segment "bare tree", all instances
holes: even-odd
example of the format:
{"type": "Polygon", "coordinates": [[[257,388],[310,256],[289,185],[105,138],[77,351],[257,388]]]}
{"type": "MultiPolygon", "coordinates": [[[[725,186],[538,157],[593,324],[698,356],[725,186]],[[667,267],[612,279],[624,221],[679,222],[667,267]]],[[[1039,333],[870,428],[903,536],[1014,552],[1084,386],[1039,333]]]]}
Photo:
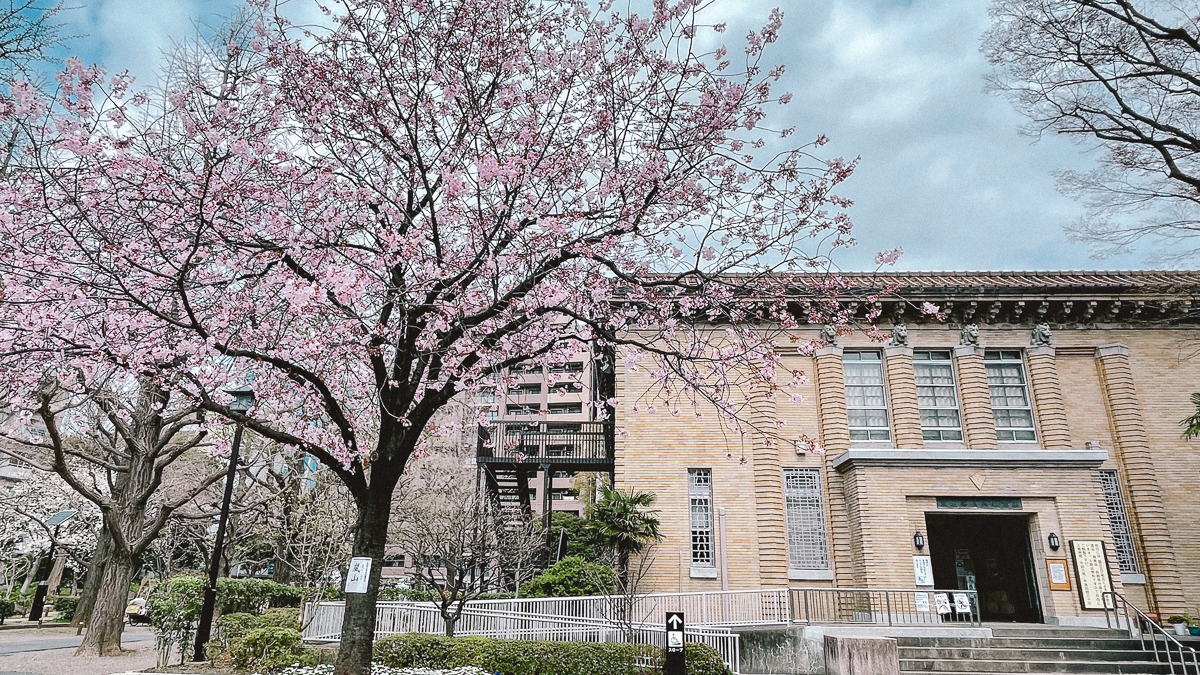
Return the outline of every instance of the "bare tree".
{"type": "Polygon", "coordinates": [[[143,555],[173,515],[226,475],[223,465],[195,452],[206,441],[205,416],[186,401],[176,400],[168,388],[149,378],[133,378],[114,373],[92,382],[83,377],[64,379],[45,387],[33,410],[47,430],[44,437],[7,436],[20,452],[0,446],[0,451],[46,471],[58,474],[73,490],[99,507],[110,541],[90,628],[77,654],[114,655],[121,653],[120,638],[129,586],[143,555]]]}
{"type": "Polygon", "coordinates": [[[473,471],[461,458],[435,455],[421,459],[410,470],[397,488],[398,499],[394,502],[390,540],[413,559],[417,582],[432,591],[446,627],[446,634],[451,637],[467,603],[489,589],[488,575],[497,557],[495,520],[488,518],[486,498],[477,487],[473,471]]]}
{"type": "Polygon", "coordinates": [[[1200,250],[1200,127],[1200,5],[1193,1],[1137,0],[995,0],[991,9],[994,24],[984,38],[983,49],[997,71],[990,81],[994,88],[1007,94],[1016,109],[1031,120],[1027,131],[1035,135],[1050,132],[1067,135],[1099,150],[1099,167],[1089,172],[1066,171],[1059,174],[1061,190],[1084,201],[1087,214],[1066,229],[1074,238],[1090,243],[1096,256],[1126,252],[1147,238],[1162,245],[1162,256],[1169,261],[1193,259],[1200,250]]]}

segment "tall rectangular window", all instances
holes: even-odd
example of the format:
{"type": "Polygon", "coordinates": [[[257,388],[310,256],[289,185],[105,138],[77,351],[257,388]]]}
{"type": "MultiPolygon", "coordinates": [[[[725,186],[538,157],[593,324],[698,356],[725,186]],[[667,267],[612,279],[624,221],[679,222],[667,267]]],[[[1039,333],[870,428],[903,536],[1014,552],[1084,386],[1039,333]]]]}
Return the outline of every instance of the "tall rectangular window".
{"type": "Polygon", "coordinates": [[[985,351],[986,372],[988,380],[997,436],[999,441],[1036,441],[1032,412],[1021,352],[1017,350],[985,351]]]}
{"type": "Polygon", "coordinates": [[[851,441],[890,441],[890,434],[881,356],[879,351],[844,352],[843,363],[851,441]]]}
{"type": "Polygon", "coordinates": [[[711,469],[689,469],[690,526],[691,536],[691,564],[695,566],[714,567],[712,490],[711,469]]]}
{"type": "Polygon", "coordinates": [[[829,570],[829,558],[819,469],[784,468],[783,472],[789,557],[789,568],[796,570],[829,570]]]}
{"type": "Polygon", "coordinates": [[[935,351],[915,350],[913,356],[919,408],[924,441],[963,441],[963,436],[950,351],[935,351]]]}
{"type": "Polygon", "coordinates": [[[1118,482],[1117,472],[1112,470],[1102,470],[1100,476],[1115,550],[1121,572],[1133,574],[1139,573],[1132,533],[1125,506],[1118,482]]]}

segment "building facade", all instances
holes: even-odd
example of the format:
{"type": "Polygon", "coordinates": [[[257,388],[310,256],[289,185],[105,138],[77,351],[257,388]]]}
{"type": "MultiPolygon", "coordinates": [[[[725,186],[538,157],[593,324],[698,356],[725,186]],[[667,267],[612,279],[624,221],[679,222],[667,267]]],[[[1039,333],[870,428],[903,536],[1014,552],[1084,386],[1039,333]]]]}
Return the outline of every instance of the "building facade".
{"type": "MultiPolygon", "coordinates": [[[[1200,389],[1200,325],[1192,308],[1200,294],[1200,273],[1013,273],[907,273],[847,276],[851,288],[896,287],[896,294],[847,306],[860,317],[873,310],[886,341],[859,331],[826,339],[810,354],[792,347],[780,353],[783,367],[806,375],[802,386],[777,395],[747,394],[751,421],[763,433],[737,434],[713,414],[696,417],[631,412],[650,384],[644,374],[617,368],[616,485],[655,492],[664,539],[656,548],[648,582],[658,591],[812,587],[976,589],[983,620],[1103,625],[1105,616],[1094,597],[1098,583],[1124,595],[1136,606],[1163,614],[1200,613],[1200,442],[1183,440],[1180,421],[1196,412],[1189,396],[1200,389]],[[941,319],[920,314],[925,301],[940,306],[941,319]]],[[[794,345],[821,339],[822,326],[811,326],[792,335],[794,345]]]]}

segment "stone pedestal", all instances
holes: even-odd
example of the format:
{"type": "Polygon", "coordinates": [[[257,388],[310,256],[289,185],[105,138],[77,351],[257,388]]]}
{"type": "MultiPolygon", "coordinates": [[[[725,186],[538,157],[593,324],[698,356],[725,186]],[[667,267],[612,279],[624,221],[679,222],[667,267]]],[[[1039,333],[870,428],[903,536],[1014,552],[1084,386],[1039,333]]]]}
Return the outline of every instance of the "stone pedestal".
{"type": "Polygon", "coordinates": [[[825,635],[824,640],[825,663],[827,675],[899,675],[899,665],[896,639],[876,637],[825,635]]]}

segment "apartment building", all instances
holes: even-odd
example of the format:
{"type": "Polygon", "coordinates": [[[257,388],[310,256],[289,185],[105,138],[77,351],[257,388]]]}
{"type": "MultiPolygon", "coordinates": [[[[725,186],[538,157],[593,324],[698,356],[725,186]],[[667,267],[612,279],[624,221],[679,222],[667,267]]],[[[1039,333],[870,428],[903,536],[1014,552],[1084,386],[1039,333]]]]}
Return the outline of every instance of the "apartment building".
{"type": "MultiPolygon", "coordinates": [[[[900,290],[872,306],[849,304],[860,322],[873,309],[886,342],[860,332],[829,336],[810,353],[788,346],[779,354],[784,368],[804,373],[806,380],[797,391],[772,397],[757,392],[748,396],[754,423],[763,433],[733,434],[717,415],[632,414],[632,404],[647,391],[646,373],[617,368],[616,485],[655,492],[665,540],[656,548],[648,581],[657,591],[743,589],[783,586],[976,590],[983,620],[1104,625],[1102,592],[1110,589],[1159,614],[1200,613],[1200,442],[1183,440],[1180,421],[1195,412],[1189,396],[1200,389],[1200,326],[1195,308],[1200,296],[1200,272],[1010,272],[847,275],[847,283],[861,291],[893,284],[900,290]],[[942,320],[917,311],[925,301],[940,306],[942,320]]],[[[795,332],[793,345],[822,339],[822,326],[808,326],[795,332]]]]}

